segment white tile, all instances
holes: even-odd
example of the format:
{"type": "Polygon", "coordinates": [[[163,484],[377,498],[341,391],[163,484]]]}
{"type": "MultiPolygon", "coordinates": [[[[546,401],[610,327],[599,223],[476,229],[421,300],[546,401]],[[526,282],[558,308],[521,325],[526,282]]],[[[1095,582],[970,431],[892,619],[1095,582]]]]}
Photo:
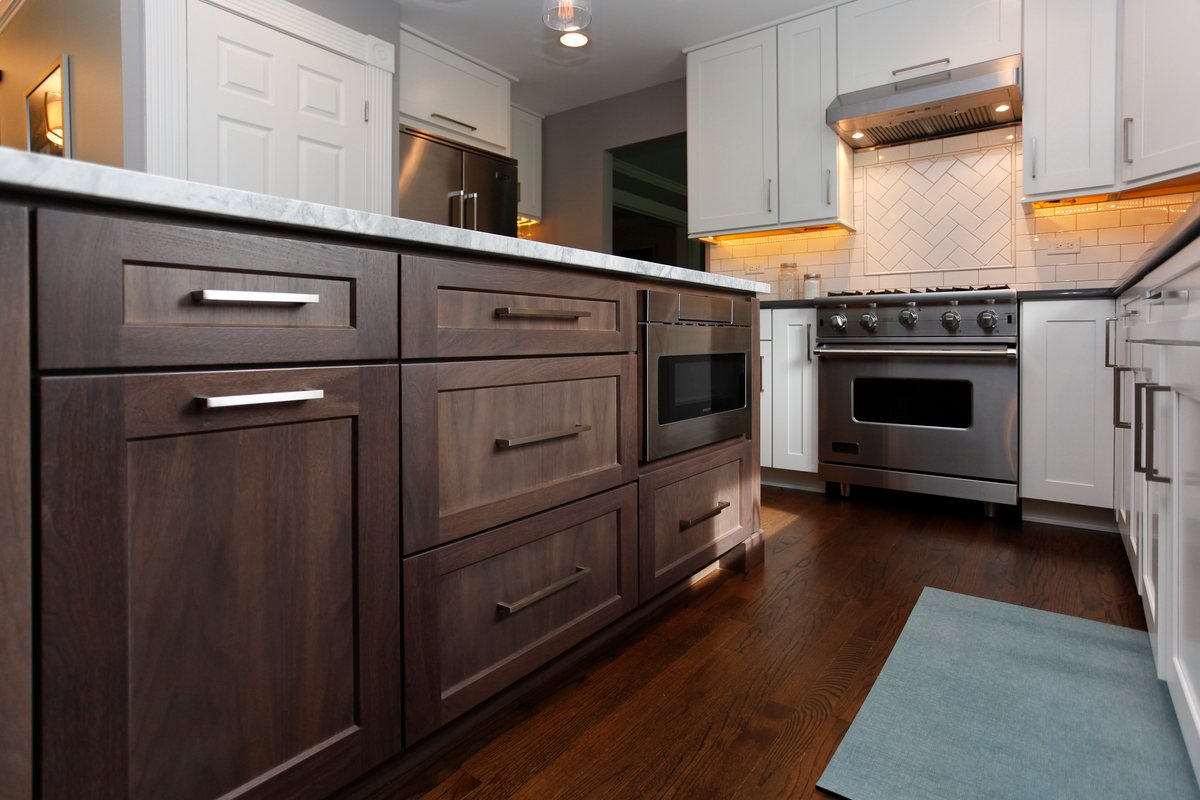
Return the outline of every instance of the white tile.
{"type": "Polygon", "coordinates": [[[1074,264],[1056,267],[1055,277],[1057,281],[1065,281],[1098,280],[1098,265],[1094,263],[1088,263],[1084,264],[1074,264]]]}
{"type": "Polygon", "coordinates": [[[946,138],[942,140],[943,148],[943,153],[950,153],[958,151],[974,150],[979,148],[979,143],[978,135],[973,133],[951,137],[946,138]]]}
{"type": "Polygon", "coordinates": [[[1137,259],[1150,247],[1151,243],[1147,242],[1146,243],[1130,244],[1125,244],[1120,246],[1120,260],[1125,261],[1133,261],[1137,259]]]}
{"type": "Polygon", "coordinates": [[[1055,272],[1056,268],[1052,266],[1039,266],[1041,267],[1016,268],[1016,281],[1019,283],[1036,283],[1051,282],[1055,280],[1055,272]]]}
{"type": "Polygon", "coordinates": [[[934,155],[939,155],[943,152],[941,140],[936,139],[923,142],[913,143],[909,145],[910,158],[919,158],[934,155]]]}
{"type": "Polygon", "coordinates": [[[1123,260],[1122,246],[1114,245],[1106,245],[1108,246],[1085,247],[1081,248],[1078,261],[1082,262],[1113,262],[1123,260]]]}
{"type": "Polygon", "coordinates": [[[1091,213],[1082,213],[1077,215],[1076,224],[1079,229],[1092,228],[1116,228],[1122,226],[1122,212],[1118,211],[1103,211],[1091,213]]]}
{"type": "Polygon", "coordinates": [[[1168,212],[1166,207],[1160,208],[1147,208],[1126,210],[1120,211],[1121,226],[1163,224],[1168,222],[1168,212]]]}
{"type": "Polygon", "coordinates": [[[1144,228],[1140,226],[1130,226],[1132,227],[1115,228],[1099,230],[1097,245],[1115,245],[1140,242],[1144,241],[1144,228]]]}

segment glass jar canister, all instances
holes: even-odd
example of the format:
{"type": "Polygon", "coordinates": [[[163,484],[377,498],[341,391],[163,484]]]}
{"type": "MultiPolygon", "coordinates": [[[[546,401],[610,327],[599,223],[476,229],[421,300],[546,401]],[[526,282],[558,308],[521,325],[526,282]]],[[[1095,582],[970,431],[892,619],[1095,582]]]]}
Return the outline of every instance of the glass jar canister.
{"type": "Polygon", "coordinates": [[[804,299],[812,299],[821,296],[821,276],[817,273],[808,273],[804,276],[803,289],[803,295],[804,299]]]}
{"type": "Polygon", "coordinates": [[[781,263],[779,282],[779,295],[781,299],[799,299],[803,290],[803,286],[797,264],[793,262],[781,263]]]}

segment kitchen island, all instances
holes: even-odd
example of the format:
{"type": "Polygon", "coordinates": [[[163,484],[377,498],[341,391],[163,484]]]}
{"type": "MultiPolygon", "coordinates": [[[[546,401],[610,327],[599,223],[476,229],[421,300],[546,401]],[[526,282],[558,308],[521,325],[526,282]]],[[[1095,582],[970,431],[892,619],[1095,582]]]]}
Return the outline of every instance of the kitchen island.
{"type": "Polygon", "coordinates": [[[4,795],[56,797],[324,797],[387,761],[411,759],[436,736],[453,737],[482,703],[670,593],[663,575],[685,577],[715,562],[748,570],[761,556],[756,432],[648,463],[639,459],[640,375],[636,301],[639,289],[664,288],[752,305],[762,284],[595,253],[178,181],[0,149],[0,327],[9,346],[0,404],[8,451],[2,475],[4,649],[0,653],[4,795]]]}

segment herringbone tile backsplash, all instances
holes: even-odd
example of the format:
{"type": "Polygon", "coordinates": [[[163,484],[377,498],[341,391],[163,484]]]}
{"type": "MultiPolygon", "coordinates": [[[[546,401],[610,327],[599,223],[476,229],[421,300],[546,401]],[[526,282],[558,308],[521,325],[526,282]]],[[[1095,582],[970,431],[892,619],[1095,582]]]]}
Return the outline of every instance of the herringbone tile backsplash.
{"type": "Polygon", "coordinates": [[[781,263],[796,262],[801,272],[821,273],[823,291],[995,284],[1006,283],[1018,289],[1108,287],[1117,283],[1143,251],[1198,198],[1191,192],[1107,202],[1067,205],[1036,210],[1021,201],[1022,145],[1020,126],[854,154],[854,232],[832,231],[781,234],[713,245],[710,251],[710,269],[771,283],[777,294],[781,263]],[[1078,239],[1079,253],[1060,254],[1050,248],[1060,238],[1078,239]]]}

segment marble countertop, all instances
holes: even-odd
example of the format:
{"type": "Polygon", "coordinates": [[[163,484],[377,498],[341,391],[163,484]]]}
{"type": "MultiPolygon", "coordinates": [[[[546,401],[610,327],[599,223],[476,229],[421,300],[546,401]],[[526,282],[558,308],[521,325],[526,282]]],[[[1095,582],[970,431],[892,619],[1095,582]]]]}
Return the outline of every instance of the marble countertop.
{"type": "Polygon", "coordinates": [[[0,146],[0,191],[28,192],[80,199],[98,200],[122,206],[176,211],[202,216],[313,229],[394,242],[447,248],[475,253],[534,260],[560,266],[618,273],[697,286],[756,293],[770,292],[770,285],[715,273],[709,273],[506,236],[478,232],[401,218],[238,190],[36,154],[0,146]]]}

